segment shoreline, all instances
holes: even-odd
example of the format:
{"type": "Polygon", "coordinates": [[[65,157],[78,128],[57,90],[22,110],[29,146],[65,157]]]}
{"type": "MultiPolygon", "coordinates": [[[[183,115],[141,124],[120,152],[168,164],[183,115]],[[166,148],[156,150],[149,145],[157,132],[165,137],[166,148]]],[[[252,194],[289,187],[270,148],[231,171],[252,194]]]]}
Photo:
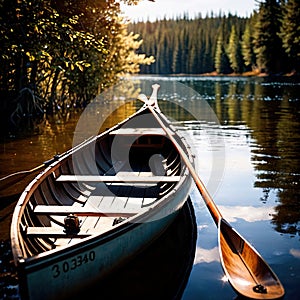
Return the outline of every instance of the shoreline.
{"type": "Polygon", "coordinates": [[[237,77],[255,77],[259,78],[263,77],[270,78],[277,78],[281,77],[286,78],[299,78],[300,80],[300,74],[295,72],[283,74],[269,74],[260,72],[252,71],[248,71],[250,72],[238,73],[223,74],[219,74],[216,72],[197,74],[190,74],[182,73],[174,74],[176,73],[170,74],[158,74],[154,73],[150,74],[148,73],[146,74],[142,73],[130,74],[134,76],[140,76],[138,75],[145,76],[159,76],[180,77],[184,76],[189,77],[237,77]]]}

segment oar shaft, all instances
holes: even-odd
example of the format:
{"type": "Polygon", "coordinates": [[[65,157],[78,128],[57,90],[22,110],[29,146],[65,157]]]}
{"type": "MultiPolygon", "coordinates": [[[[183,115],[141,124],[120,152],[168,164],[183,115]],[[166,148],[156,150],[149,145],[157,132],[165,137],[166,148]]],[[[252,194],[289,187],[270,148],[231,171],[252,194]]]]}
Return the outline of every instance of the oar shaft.
{"type": "Polygon", "coordinates": [[[159,116],[159,113],[155,111],[155,109],[150,106],[149,105],[149,109],[158,122],[162,128],[166,133],[168,137],[177,149],[180,154],[183,161],[187,167],[191,175],[194,180],[197,187],[207,206],[216,224],[217,225],[222,216],[220,212],[211,197],[205,186],[199,177],[190,161],[185,153],[174,137],[171,135],[168,129],[163,122],[159,116]]]}

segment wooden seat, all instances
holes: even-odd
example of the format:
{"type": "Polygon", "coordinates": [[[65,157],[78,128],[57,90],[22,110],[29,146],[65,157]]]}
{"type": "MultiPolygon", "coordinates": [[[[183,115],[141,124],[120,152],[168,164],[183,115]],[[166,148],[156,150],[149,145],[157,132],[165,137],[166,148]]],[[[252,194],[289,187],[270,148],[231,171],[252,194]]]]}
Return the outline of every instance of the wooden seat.
{"type": "Polygon", "coordinates": [[[132,208],[128,208],[118,211],[114,211],[94,208],[94,207],[71,206],[53,205],[37,205],[34,209],[34,213],[42,215],[59,215],[61,216],[71,214],[75,214],[79,216],[87,216],[104,217],[102,216],[111,217],[130,217],[142,211],[142,209],[137,209],[136,207],[132,208]]]}
{"type": "MultiPolygon", "coordinates": [[[[144,135],[157,135],[166,136],[166,135],[165,131],[161,128],[119,128],[119,129],[111,131],[110,134],[113,135],[131,135],[129,136],[135,135],[139,135],[137,136],[144,135]]],[[[174,134],[172,131],[171,134],[174,134]]]]}
{"type": "Polygon", "coordinates": [[[138,183],[136,184],[145,183],[150,183],[154,184],[160,182],[177,182],[180,180],[180,176],[126,176],[117,176],[119,175],[113,176],[108,176],[88,175],[60,175],[56,180],[56,181],[63,182],[95,182],[118,183],[128,183],[133,184],[138,183]]]}
{"type": "Polygon", "coordinates": [[[90,236],[94,234],[98,233],[96,229],[91,229],[87,232],[81,232],[75,233],[69,234],[71,233],[66,233],[64,228],[62,226],[61,228],[57,227],[28,227],[27,226],[26,231],[27,236],[43,237],[52,238],[82,238],[90,236]]]}

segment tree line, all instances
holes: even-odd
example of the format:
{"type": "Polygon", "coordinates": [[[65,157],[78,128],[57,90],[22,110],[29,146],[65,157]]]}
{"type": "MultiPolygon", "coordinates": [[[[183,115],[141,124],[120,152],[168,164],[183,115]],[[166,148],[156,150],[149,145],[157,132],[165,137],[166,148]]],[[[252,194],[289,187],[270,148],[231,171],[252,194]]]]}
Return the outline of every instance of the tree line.
{"type": "MultiPolygon", "coordinates": [[[[67,1],[55,0],[0,0],[0,43],[1,47],[0,58],[0,117],[1,121],[9,119],[10,125],[20,126],[20,122],[26,117],[30,118],[34,115],[42,115],[46,112],[53,112],[69,110],[73,107],[83,106],[91,100],[105,88],[112,85],[124,74],[138,72],[140,64],[147,64],[152,62],[153,58],[135,52],[141,44],[137,35],[127,31],[127,24],[121,19],[120,1],[112,0],[108,1],[98,0],[71,0],[67,1]]],[[[126,4],[135,4],[137,0],[121,0],[126,4]]],[[[2,130],[5,123],[1,123],[2,130]]]]}
{"type": "Polygon", "coordinates": [[[233,73],[240,74],[246,72],[274,74],[280,74],[292,72],[299,72],[300,63],[300,0],[266,0],[258,2],[258,9],[253,11],[250,17],[242,18],[231,14],[225,15],[221,13],[217,15],[211,14],[204,17],[200,15],[192,19],[185,15],[172,19],[164,19],[153,22],[147,21],[132,23],[129,28],[130,31],[138,33],[143,41],[143,43],[137,52],[155,56],[156,62],[148,66],[141,66],[141,73],[148,74],[200,74],[207,73],[228,74],[233,73]]]}

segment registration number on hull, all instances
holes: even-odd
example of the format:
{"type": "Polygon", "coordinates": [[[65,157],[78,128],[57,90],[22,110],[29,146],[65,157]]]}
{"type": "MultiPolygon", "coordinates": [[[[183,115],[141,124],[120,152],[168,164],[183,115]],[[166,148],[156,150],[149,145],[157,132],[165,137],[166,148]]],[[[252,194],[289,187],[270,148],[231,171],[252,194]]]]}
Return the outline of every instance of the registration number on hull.
{"type": "Polygon", "coordinates": [[[52,269],[52,274],[53,278],[58,278],[62,274],[68,273],[68,272],[76,269],[79,268],[85,264],[86,264],[95,260],[96,255],[94,251],[91,251],[83,255],[79,255],[69,260],[66,260],[58,264],[53,265],[51,269],[52,269]]]}

